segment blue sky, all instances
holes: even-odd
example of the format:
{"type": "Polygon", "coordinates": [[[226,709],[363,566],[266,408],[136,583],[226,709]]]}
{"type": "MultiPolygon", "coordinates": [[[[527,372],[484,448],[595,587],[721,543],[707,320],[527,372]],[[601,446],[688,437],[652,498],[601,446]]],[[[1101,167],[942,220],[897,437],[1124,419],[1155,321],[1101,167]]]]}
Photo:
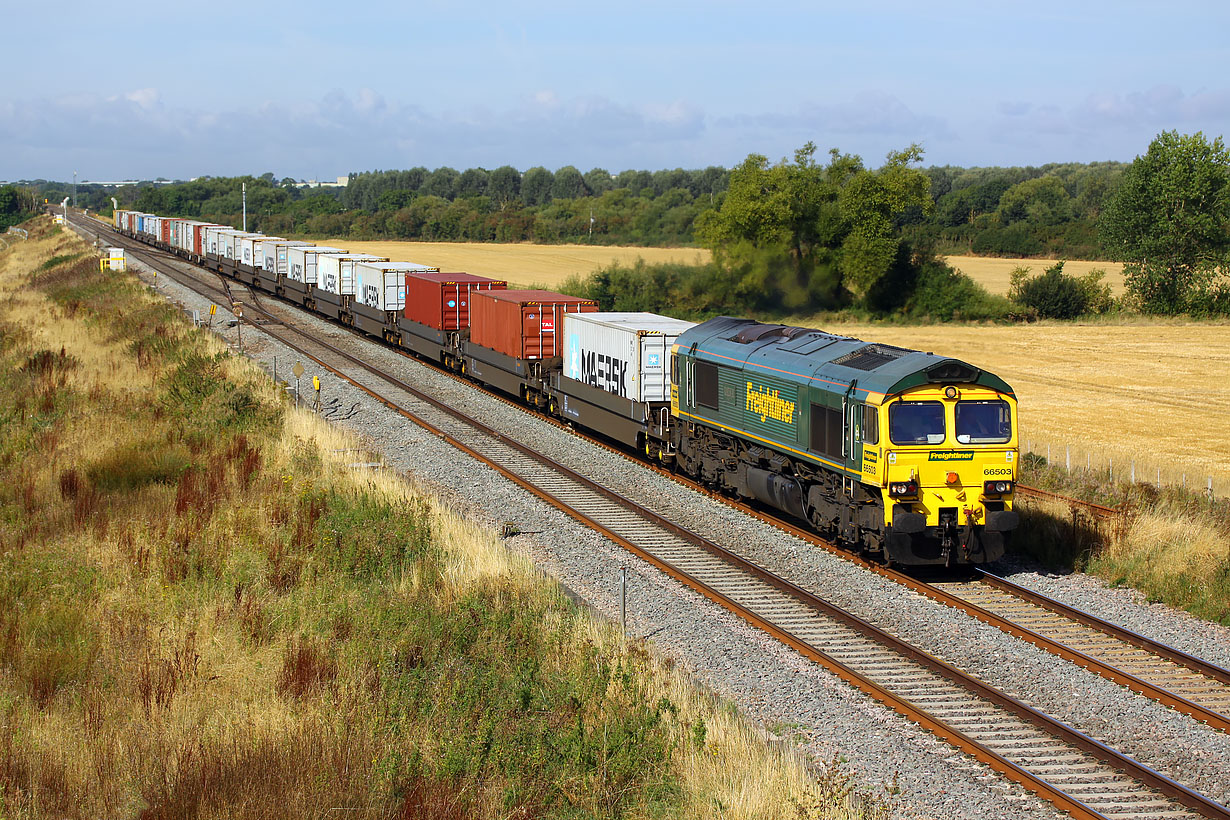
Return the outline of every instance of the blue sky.
{"type": "Polygon", "coordinates": [[[41,178],[99,180],[253,173],[325,179],[358,170],[450,166],[646,169],[736,164],[752,151],[779,159],[807,141],[857,155],[876,167],[887,152],[920,142],[928,165],[1037,165],[1045,162],[1131,160],[1163,129],[1220,136],[1230,129],[1230,3],[1212,2],[901,3],[683,2],[559,3],[407,2],[287,2],[127,3],[69,0],[4,9],[7,82],[0,84],[0,179],[41,178]]]}

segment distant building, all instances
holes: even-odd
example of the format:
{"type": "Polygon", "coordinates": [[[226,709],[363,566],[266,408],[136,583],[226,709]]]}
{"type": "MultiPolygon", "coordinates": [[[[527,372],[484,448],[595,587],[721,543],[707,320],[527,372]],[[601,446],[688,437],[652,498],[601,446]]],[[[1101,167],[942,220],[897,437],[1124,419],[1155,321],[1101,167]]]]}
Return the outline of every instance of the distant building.
{"type": "Polygon", "coordinates": [[[336,182],[321,182],[314,179],[310,179],[305,182],[298,183],[298,187],[314,188],[323,187],[335,188],[340,187],[348,187],[349,175],[346,176],[340,176],[336,178],[336,182]]]}

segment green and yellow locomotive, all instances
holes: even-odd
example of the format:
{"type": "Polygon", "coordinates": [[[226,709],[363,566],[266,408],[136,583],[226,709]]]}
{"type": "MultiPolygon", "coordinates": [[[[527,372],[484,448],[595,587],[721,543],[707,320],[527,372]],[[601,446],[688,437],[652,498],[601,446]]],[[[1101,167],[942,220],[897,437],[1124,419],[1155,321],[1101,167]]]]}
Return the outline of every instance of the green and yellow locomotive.
{"type": "Polygon", "coordinates": [[[1015,397],[1010,387],[998,377],[955,359],[799,328],[718,316],[679,335],[674,349],[672,399],[677,468],[713,486],[785,511],[850,547],[901,565],[982,564],[1003,556],[1005,537],[1019,521],[1012,508],[1018,456],[1015,397]]]}

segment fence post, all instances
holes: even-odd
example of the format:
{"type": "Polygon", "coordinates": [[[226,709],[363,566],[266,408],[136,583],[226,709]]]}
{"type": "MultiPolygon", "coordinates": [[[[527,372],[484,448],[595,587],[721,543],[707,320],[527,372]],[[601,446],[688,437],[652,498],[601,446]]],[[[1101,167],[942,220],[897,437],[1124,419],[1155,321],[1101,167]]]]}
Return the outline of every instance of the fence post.
{"type": "Polygon", "coordinates": [[[627,577],[627,566],[620,568],[620,614],[622,631],[626,635],[627,631],[626,618],[626,599],[627,577]]]}
{"type": "Polygon", "coordinates": [[[1110,482],[1113,483],[1114,479],[1113,474],[1113,457],[1108,457],[1108,477],[1110,482]]]}
{"type": "Polygon", "coordinates": [[[1071,460],[1070,445],[1066,445],[1065,450],[1066,468],[1068,473],[1071,473],[1071,460]]]}
{"type": "Polygon", "coordinates": [[[1130,469],[1131,471],[1130,476],[1130,480],[1132,484],[1136,484],[1136,478],[1135,463],[1132,459],[1130,469]]]}

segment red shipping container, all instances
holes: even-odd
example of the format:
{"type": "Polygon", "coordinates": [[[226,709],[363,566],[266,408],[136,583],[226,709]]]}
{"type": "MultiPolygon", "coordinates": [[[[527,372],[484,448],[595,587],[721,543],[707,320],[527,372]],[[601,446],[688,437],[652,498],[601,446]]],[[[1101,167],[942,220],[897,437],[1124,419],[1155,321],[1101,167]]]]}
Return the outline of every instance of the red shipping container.
{"type": "Polygon", "coordinates": [[[471,323],[473,292],[483,290],[507,289],[507,282],[465,273],[447,273],[435,271],[407,272],[406,279],[405,318],[439,330],[456,330],[469,327],[471,323]]]}
{"type": "Polygon", "coordinates": [[[171,219],[167,218],[160,219],[160,239],[163,243],[170,244],[170,237],[171,219]]]}
{"type": "Polygon", "coordinates": [[[472,305],[471,342],[518,359],[544,359],[563,355],[563,313],[585,313],[598,312],[596,301],[543,290],[485,290],[475,292],[472,305]]]}

